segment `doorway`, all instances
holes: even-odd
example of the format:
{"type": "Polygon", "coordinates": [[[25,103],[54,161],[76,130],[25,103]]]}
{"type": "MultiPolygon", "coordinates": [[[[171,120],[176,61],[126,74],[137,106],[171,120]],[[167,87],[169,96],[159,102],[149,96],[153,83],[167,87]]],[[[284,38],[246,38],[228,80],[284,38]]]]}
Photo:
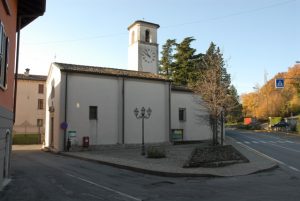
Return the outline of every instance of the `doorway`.
{"type": "Polygon", "coordinates": [[[51,117],[50,120],[50,147],[54,147],[54,142],[53,144],[54,140],[54,117],[51,117]]]}

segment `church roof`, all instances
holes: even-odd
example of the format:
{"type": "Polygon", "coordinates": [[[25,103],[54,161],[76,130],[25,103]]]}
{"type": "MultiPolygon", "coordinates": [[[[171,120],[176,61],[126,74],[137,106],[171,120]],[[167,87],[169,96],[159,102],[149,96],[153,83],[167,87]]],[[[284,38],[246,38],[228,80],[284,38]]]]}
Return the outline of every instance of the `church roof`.
{"type": "Polygon", "coordinates": [[[29,75],[23,74],[18,74],[17,77],[18,80],[26,80],[41,81],[45,81],[47,80],[47,76],[41,75],[35,75],[27,74],[29,75]]]}
{"type": "Polygon", "coordinates": [[[178,85],[172,85],[171,87],[172,91],[178,91],[189,92],[193,92],[193,90],[192,89],[187,87],[188,86],[178,85]]]}
{"type": "Polygon", "coordinates": [[[147,72],[136,71],[119,69],[109,68],[105,67],[89,66],[72,64],[60,63],[55,62],[54,65],[58,67],[61,71],[65,72],[69,72],[87,74],[105,75],[110,76],[123,77],[127,77],[141,79],[159,80],[162,81],[170,82],[170,80],[160,75],[147,72]]]}
{"type": "Polygon", "coordinates": [[[149,25],[153,27],[157,28],[161,27],[159,25],[154,23],[141,20],[138,20],[136,21],[129,26],[128,29],[128,30],[136,24],[141,24],[148,25],[149,27],[149,25]]]}

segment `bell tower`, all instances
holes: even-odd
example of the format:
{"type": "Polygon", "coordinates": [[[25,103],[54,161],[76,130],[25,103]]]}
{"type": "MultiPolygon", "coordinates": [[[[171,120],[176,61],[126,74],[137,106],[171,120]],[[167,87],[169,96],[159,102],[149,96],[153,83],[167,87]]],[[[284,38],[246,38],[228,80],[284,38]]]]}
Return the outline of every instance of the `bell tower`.
{"type": "Polygon", "coordinates": [[[157,30],[160,26],[156,24],[149,22],[139,20],[136,21],[128,27],[129,35],[128,59],[128,69],[131,70],[149,72],[157,74],[158,72],[158,53],[157,34],[157,30]]]}

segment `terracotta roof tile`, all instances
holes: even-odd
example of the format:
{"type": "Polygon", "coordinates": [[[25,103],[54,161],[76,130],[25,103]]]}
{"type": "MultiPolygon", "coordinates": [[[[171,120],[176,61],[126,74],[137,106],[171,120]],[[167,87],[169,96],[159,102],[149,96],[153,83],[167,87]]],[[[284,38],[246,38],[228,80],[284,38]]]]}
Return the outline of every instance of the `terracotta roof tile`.
{"type": "Polygon", "coordinates": [[[26,80],[41,81],[45,81],[47,80],[47,76],[41,75],[33,75],[29,74],[29,75],[22,74],[18,74],[17,76],[18,80],[26,80]]]}
{"type": "Polygon", "coordinates": [[[167,79],[160,75],[147,72],[135,71],[128,70],[118,69],[103,67],[90,66],[80,65],[61,63],[54,62],[56,63],[52,63],[57,66],[60,70],[64,72],[85,73],[90,74],[107,75],[121,77],[128,77],[140,79],[148,79],[166,81],[171,81],[167,79]]]}

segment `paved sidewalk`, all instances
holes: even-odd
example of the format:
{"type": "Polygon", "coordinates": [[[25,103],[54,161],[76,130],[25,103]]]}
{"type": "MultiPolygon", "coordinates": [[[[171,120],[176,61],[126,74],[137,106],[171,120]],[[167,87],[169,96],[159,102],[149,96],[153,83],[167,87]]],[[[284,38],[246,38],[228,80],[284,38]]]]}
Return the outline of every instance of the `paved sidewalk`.
{"type": "Polygon", "coordinates": [[[166,147],[167,158],[158,159],[151,159],[141,156],[141,152],[140,148],[126,148],[106,149],[99,151],[62,152],[61,154],[64,155],[97,162],[108,165],[140,172],[162,176],[182,177],[197,176],[235,176],[246,175],[272,169],[278,167],[277,163],[249,149],[238,144],[232,138],[228,137],[226,139],[226,144],[231,144],[240,152],[249,159],[250,163],[239,163],[223,167],[211,168],[182,168],[183,164],[187,161],[193,149],[202,144],[174,145],[170,145],[166,147]]]}

